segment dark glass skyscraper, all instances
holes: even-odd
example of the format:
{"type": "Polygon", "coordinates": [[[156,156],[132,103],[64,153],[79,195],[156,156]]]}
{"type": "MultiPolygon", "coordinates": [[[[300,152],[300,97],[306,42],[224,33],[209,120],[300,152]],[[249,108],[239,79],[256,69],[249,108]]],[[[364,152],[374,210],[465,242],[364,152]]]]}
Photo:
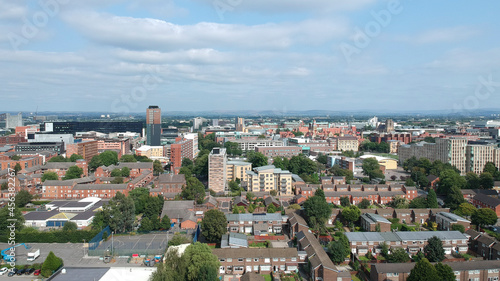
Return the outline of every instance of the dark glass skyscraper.
{"type": "Polygon", "coordinates": [[[161,146],[160,138],[161,140],[161,109],[157,106],[149,106],[147,110],[146,123],[146,138],[147,136],[146,144],[152,146],[161,146]]]}

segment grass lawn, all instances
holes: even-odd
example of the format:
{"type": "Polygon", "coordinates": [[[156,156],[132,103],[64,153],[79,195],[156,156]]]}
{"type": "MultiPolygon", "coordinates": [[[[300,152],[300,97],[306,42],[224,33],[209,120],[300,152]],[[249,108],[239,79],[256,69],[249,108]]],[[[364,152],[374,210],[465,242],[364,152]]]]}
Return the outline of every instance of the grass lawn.
{"type": "Polygon", "coordinates": [[[272,278],[270,274],[268,275],[264,275],[264,277],[265,281],[272,281],[272,278]]]}
{"type": "Polygon", "coordinates": [[[399,160],[399,159],[398,155],[394,155],[387,153],[372,153],[375,155],[383,157],[392,158],[398,160],[399,160]]]}
{"type": "Polygon", "coordinates": [[[358,277],[354,275],[351,275],[352,280],[355,281],[360,281],[362,280],[358,277]]]}
{"type": "Polygon", "coordinates": [[[361,261],[370,261],[367,257],[363,256],[360,256],[359,259],[361,261]]]}

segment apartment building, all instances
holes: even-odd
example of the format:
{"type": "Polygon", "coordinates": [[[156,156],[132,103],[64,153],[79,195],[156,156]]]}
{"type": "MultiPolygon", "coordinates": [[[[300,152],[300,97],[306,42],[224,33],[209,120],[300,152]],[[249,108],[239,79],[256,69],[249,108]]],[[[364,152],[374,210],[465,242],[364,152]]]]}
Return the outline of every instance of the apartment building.
{"type": "Polygon", "coordinates": [[[197,157],[199,153],[198,135],[197,133],[187,133],[189,134],[184,134],[184,138],[188,140],[192,140],[193,154],[192,152],[193,158],[193,159],[197,157]]]}
{"type": "MultiPolygon", "coordinates": [[[[495,281],[500,279],[500,263],[497,261],[470,261],[468,262],[444,262],[443,264],[450,266],[455,275],[457,281],[495,281]]],[[[408,277],[415,264],[416,263],[379,263],[377,264],[372,264],[370,272],[370,280],[375,281],[405,281],[408,277]]]]}
{"type": "Polygon", "coordinates": [[[228,182],[231,181],[236,181],[236,179],[240,179],[241,182],[245,182],[249,180],[248,179],[247,171],[251,171],[252,164],[248,162],[240,161],[227,161],[226,164],[226,177],[228,182]]]}
{"type": "Polygon", "coordinates": [[[500,218],[500,200],[497,195],[496,197],[490,196],[487,195],[482,193],[478,193],[472,198],[471,203],[477,208],[488,208],[492,209],[500,218]]]}
{"type": "Polygon", "coordinates": [[[164,158],[164,147],[162,146],[153,146],[145,145],[136,149],[135,153],[139,156],[145,156],[153,160],[158,159],[164,158]]]}
{"type": "Polygon", "coordinates": [[[440,212],[436,214],[436,218],[435,219],[439,229],[444,230],[451,230],[453,225],[462,225],[466,229],[470,228],[471,222],[468,220],[455,214],[447,212],[440,212]]]}
{"type": "Polygon", "coordinates": [[[74,143],[72,143],[66,144],[66,157],[70,157],[71,155],[76,154],[81,155],[87,162],[88,163],[91,161],[92,157],[98,155],[98,142],[95,140],[91,141],[85,141],[74,143]]]}
{"type": "Polygon", "coordinates": [[[226,190],[227,182],[227,154],[225,148],[213,148],[211,152],[208,157],[208,167],[209,171],[208,180],[208,188],[218,193],[222,193],[226,190]]]}
{"type": "Polygon", "coordinates": [[[117,169],[121,169],[125,167],[126,167],[130,170],[130,174],[129,178],[135,178],[142,175],[145,171],[148,171],[153,172],[153,162],[135,162],[137,163],[129,162],[121,162],[117,165],[111,165],[107,167],[105,166],[101,166],[96,169],[95,174],[96,177],[110,177],[111,175],[112,170],[117,169]]]}
{"type": "Polygon", "coordinates": [[[284,272],[289,273],[298,270],[299,257],[297,249],[293,248],[240,248],[238,249],[232,248],[214,249],[211,252],[218,257],[220,263],[219,274],[223,275],[228,274],[236,274],[241,275],[248,272],[254,272],[262,274],[268,274],[271,272],[284,272]]]}
{"type": "Polygon", "coordinates": [[[24,142],[22,143],[18,143],[15,147],[15,151],[18,152],[33,152],[52,151],[58,154],[59,155],[63,155],[65,152],[65,147],[64,142],[24,142]]]}
{"type": "Polygon", "coordinates": [[[266,213],[260,214],[245,213],[241,214],[225,214],[228,222],[228,232],[244,233],[256,235],[267,235],[272,233],[277,234],[282,234],[283,225],[287,222],[288,218],[287,216],[283,216],[279,213],[266,213]]]}
{"type": "Polygon", "coordinates": [[[276,190],[282,195],[292,195],[292,173],[286,170],[282,170],[272,165],[267,165],[269,166],[264,166],[255,168],[251,171],[246,172],[248,177],[247,186],[247,191],[256,192],[269,192],[272,190],[276,190]]]}
{"type": "Polygon", "coordinates": [[[350,243],[352,252],[359,255],[365,255],[369,250],[373,253],[380,253],[382,244],[386,243],[392,251],[394,248],[403,248],[408,254],[416,254],[417,252],[422,251],[427,243],[427,240],[435,236],[439,238],[442,241],[445,254],[450,254],[453,252],[466,253],[468,249],[468,237],[464,234],[458,231],[421,231],[417,232],[405,231],[401,231],[397,232],[349,232],[345,233],[350,243]]]}
{"type": "Polygon", "coordinates": [[[357,138],[358,137],[348,136],[342,136],[344,137],[339,137],[335,138],[337,146],[337,150],[342,151],[353,151],[357,152],[359,149],[359,142],[357,138]]]}
{"type": "Polygon", "coordinates": [[[498,168],[499,161],[498,157],[495,157],[500,150],[494,145],[467,145],[466,150],[466,172],[473,172],[477,174],[481,174],[483,172],[485,164],[488,162],[493,162],[498,168]]]}
{"type": "Polygon", "coordinates": [[[262,139],[237,139],[231,142],[237,143],[239,148],[244,151],[255,151],[256,147],[279,147],[284,146],[284,145],[283,141],[278,140],[262,139]]]}
{"type": "Polygon", "coordinates": [[[336,205],[340,205],[340,197],[348,197],[351,204],[357,205],[364,199],[368,200],[372,203],[387,204],[393,200],[395,196],[400,196],[409,200],[412,200],[417,197],[417,192],[416,188],[403,185],[394,184],[392,185],[336,185],[328,189],[330,191],[325,191],[325,196],[328,203],[332,203],[336,205]]]}
{"type": "Polygon", "coordinates": [[[182,165],[182,161],[185,157],[186,158],[193,160],[194,159],[193,152],[193,139],[182,139],[173,144],[170,145],[170,157],[171,167],[172,171],[177,175],[182,165]]]}
{"type": "Polygon", "coordinates": [[[32,156],[23,157],[19,160],[12,160],[9,156],[5,155],[0,155],[0,170],[10,169],[14,169],[17,163],[18,165],[18,162],[22,169],[30,168],[38,165],[42,165],[44,162],[44,158],[42,155],[36,154],[38,155],[32,156]]]}
{"type": "Polygon", "coordinates": [[[281,157],[290,159],[291,157],[296,156],[302,153],[302,149],[301,147],[293,146],[271,147],[259,147],[259,146],[255,148],[255,151],[264,154],[267,158],[281,157]]]}
{"type": "Polygon", "coordinates": [[[361,225],[365,231],[374,231],[387,232],[391,231],[391,222],[385,218],[376,214],[369,213],[365,213],[361,215],[361,225]]]}

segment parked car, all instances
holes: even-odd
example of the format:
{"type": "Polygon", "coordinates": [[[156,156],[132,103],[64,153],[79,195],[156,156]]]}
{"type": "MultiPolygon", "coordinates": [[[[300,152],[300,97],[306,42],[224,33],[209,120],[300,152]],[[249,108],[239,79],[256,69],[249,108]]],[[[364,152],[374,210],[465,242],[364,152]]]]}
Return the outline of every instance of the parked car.
{"type": "Polygon", "coordinates": [[[38,269],[34,271],[34,275],[36,276],[40,275],[41,271],[42,270],[38,269]]]}
{"type": "Polygon", "coordinates": [[[35,270],[34,268],[30,268],[26,270],[25,274],[28,275],[32,274],[35,270]]]}
{"type": "Polygon", "coordinates": [[[26,269],[21,269],[19,270],[18,270],[16,274],[19,275],[23,275],[26,271],[26,269]]]}
{"type": "Polygon", "coordinates": [[[10,272],[9,270],[8,276],[11,277],[15,275],[18,271],[18,269],[17,268],[13,268],[10,272]]]}
{"type": "Polygon", "coordinates": [[[4,275],[6,272],[7,274],[8,268],[6,267],[4,267],[0,269],[0,275],[4,275]]]}

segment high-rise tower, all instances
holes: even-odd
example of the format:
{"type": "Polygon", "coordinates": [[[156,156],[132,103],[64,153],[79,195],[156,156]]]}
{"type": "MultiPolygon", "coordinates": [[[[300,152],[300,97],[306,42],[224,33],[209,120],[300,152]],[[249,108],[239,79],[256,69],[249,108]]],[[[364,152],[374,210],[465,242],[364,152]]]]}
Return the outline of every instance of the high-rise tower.
{"type": "Polygon", "coordinates": [[[146,135],[147,137],[146,144],[152,146],[161,146],[160,140],[161,136],[161,109],[157,106],[149,106],[147,110],[146,123],[146,135]]]}

